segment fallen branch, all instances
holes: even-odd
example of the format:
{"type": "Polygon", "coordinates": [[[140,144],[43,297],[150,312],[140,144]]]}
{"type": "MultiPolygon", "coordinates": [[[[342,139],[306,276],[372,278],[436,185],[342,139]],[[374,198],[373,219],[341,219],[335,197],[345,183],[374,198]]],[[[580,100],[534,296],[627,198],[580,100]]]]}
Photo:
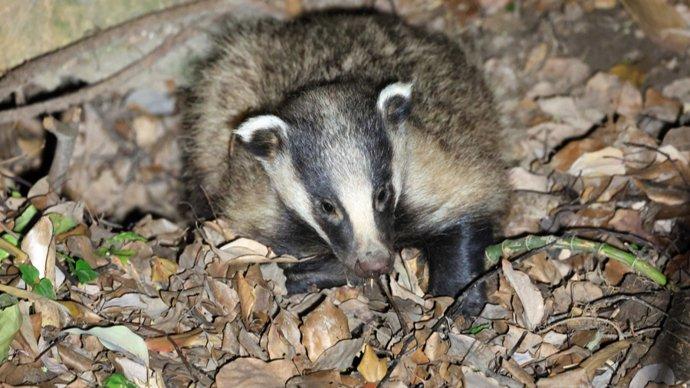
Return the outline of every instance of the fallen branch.
{"type": "Polygon", "coordinates": [[[667,285],[667,277],[651,264],[631,253],[623,251],[608,244],[591,241],[575,237],[569,237],[561,238],[554,236],[543,236],[529,235],[523,238],[510,240],[505,240],[501,243],[489,246],[485,252],[487,263],[493,265],[499,261],[501,257],[505,256],[509,257],[513,255],[520,254],[550,245],[554,248],[563,249],[567,249],[574,253],[591,253],[598,254],[625,264],[632,268],[635,272],[645,276],[661,286],[667,285]]]}
{"type": "Polygon", "coordinates": [[[164,23],[178,20],[198,13],[211,12],[221,13],[229,8],[233,3],[221,0],[198,0],[152,12],[124,22],[78,40],[68,45],[29,60],[8,71],[0,80],[0,99],[21,87],[35,76],[51,69],[58,68],[68,61],[81,54],[90,52],[100,47],[106,46],[117,39],[125,40],[129,37],[137,35],[143,31],[155,28],[164,23]]]}
{"type": "MultiPolygon", "coordinates": [[[[21,119],[30,118],[43,113],[64,110],[71,106],[81,104],[113,89],[118,85],[149,68],[160,58],[198,33],[198,28],[190,26],[181,27],[179,32],[166,38],[162,43],[143,57],[133,62],[109,76],[103,79],[71,93],[31,104],[0,111],[0,123],[15,121],[21,119]]],[[[66,60],[65,55],[57,51],[53,54],[56,59],[36,60],[37,64],[28,65],[34,61],[27,62],[27,70],[20,70],[21,66],[13,70],[0,80],[0,92],[2,92],[2,83],[14,85],[20,80],[26,81],[25,77],[55,62],[66,60]],[[14,75],[17,71],[21,76],[14,75]],[[6,77],[11,81],[5,81],[6,77]]],[[[206,0],[193,3],[195,8],[219,11],[210,17],[213,22],[223,18],[222,12],[229,10],[233,2],[228,3],[221,0],[206,0]],[[216,10],[211,6],[218,3],[216,10]]],[[[71,45],[63,49],[73,55],[92,44],[92,42],[79,44],[79,49],[73,49],[71,45]]],[[[267,13],[278,14],[277,10],[271,6],[258,4],[255,4],[267,13]]],[[[188,8],[181,10],[175,8],[173,15],[179,17],[185,12],[189,12],[188,8]]],[[[139,19],[135,19],[135,26],[141,29],[140,23],[144,25],[139,19]]],[[[100,34],[92,38],[101,41],[100,34]]],[[[132,28],[129,24],[124,30],[132,28]]],[[[106,30],[108,36],[111,34],[110,30],[106,30]]],[[[173,18],[167,15],[164,19],[173,18]]]]}
{"type": "Polygon", "coordinates": [[[153,65],[157,60],[165,55],[172,49],[183,43],[194,35],[195,31],[193,28],[185,28],[176,34],[167,38],[157,47],[143,57],[102,80],[71,93],[47,100],[11,109],[0,111],[0,123],[14,121],[35,116],[47,112],[64,110],[72,106],[84,103],[107,91],[129,79],[153,65]]]}

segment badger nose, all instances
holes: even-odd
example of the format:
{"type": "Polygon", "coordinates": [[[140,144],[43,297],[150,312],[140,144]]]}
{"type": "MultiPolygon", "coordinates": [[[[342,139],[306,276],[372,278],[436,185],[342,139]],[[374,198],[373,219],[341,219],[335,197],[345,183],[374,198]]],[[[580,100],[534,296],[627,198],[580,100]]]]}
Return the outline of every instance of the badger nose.
{"type": "Polygon", "coordinates": [[[365,258],[356,262],[355,267],[355,271],[359,277],[373,277],[390,272],[392,265],[392,256],[390,253],[366,252],[365,258]]]}

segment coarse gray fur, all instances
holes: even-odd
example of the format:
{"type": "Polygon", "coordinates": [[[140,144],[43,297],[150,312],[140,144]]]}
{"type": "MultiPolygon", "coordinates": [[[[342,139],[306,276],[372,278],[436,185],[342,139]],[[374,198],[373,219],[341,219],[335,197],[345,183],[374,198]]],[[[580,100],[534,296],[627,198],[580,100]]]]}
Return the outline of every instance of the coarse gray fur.
{"type": "MultiPolygon", "coordinates": [[[[376,109],[367,110],[383,87],[394,82],[412,83],[411,108],[402,131],[388,131],[393,155],[390,161],[400,172],[402,180],[395,211],[396,225],[395,236],[396,248],[431,240],[463,225],[476,223],[493,225],[506,207],[508,191],[501,159],[498,116],[493,106],[492,97],[478,70],[468,64],[461,49],[445,36],[409,26],[395,16],[368,12],[327,12],[307,15],[293,21],[259,20],[230,22],[217,37],[216,49],[195,79],[186,120],[188,130],[184,142],[188,188],[195,203],[208,203],[215,214],[227,218],[237,234],[251,237],[282,250],[298,250],[290,253],[304,256],[329,253],[329,246],[285,204],[276,187],[277,182],[267,175],[266,166],[232,134],[248,119],[265,113],[288,116],[291,123],[299,122],[301,117],[324,126],[333,121],[314,117],[313,110],[336,112],[354,123],[364,119],[354,118],[353,110],[366,111],[368,115],[376,115],[376,109]]],[[[352,136],[365,142],[366,137],[352,136]]]]}

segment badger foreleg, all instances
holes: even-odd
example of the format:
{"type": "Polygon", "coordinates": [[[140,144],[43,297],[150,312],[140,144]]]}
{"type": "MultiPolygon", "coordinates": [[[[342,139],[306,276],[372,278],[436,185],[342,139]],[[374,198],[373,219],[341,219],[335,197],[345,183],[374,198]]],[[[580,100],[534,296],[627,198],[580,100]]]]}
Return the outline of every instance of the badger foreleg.
{"type": "MultiPolygon", "coordinates": [[[[462,220],[458,225],[431,239],[423,246],[422,250],[428,262],[430,279],[429,280],[429,292],[436,296],[456,296],[485,271],[484,249],[493,242],[491,222],[476,220],[462,220]]],[[[486,285],[477,283],[469,290],[461,309],[461,313],[472,316],[478,316],[486,302],[486,285]]]]}
{"type": "Polygon", "coordinates": [[[310,287],[314,286],[318,289],[330,288],[349,284],[354,285],[361,284],[362,279],[358,277],[333,255],[326,255],[302,261],[292,264],[283,266],[285,277],[286,275],[286,287],[289,294],[304,293],[309,291],[310,287]]]}

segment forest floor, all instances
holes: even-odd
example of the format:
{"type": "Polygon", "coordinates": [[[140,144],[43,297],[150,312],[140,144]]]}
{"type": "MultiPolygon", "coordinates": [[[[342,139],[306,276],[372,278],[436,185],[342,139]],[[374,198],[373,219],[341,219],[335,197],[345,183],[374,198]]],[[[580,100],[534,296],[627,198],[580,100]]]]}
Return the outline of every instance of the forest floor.
{"type": "MultiPolygon", "coordinates": [[[[411,23],[446,32],[460,41],[493,89],[502,118],[513,200],[501,236],[512,241],[496,248],[503,258],[492,267],[490,300],[479,317],[450,317],[444,314],[454,299],[424,295],[428,276],[416,250],[405,250],[387,281],[288,296],[279,263],[296,260],[234,233],[223,220],[195,221],[181,195],[179,142],[184,79],[145,71],[180,46],[217,22],[217,16],[196,19],[172,14],[122,29],[134,36],[148,28],[157,30],[161,43],[151,56],[134,49],[143,59],[121,76],[85,83],[73,66],[92,67],[94,59],[67,63],[89,51],[83,45],[63,58],[51,53],[45,65],[24,72],[18,67],[0,78],[0,261],[0,383],[11,385],[112,386],[285,386],[375,386],[532,386],[555,387],[580,385],[641,387],[690,381],[690,106],[690,7],[663,0],[526,0],[466,0],[428,1],[401,0],[375,3],[380,10],[394,10],[411,23]],[[68,84],[48,91],[35,79],[54,68],[71,75],[68,84]],[[547,244],[532,250],[544,236],[554,236],[547,244]]],[[[263,14],[292,15],[322,6],[326,2],[290,0],[258,4],[248,0],[263,14]]],[[[202,0],[188,12],[206,13],[223,0],[202,0]]],[[[179,59],[194,51],[187,45],[179,59]]]]}

